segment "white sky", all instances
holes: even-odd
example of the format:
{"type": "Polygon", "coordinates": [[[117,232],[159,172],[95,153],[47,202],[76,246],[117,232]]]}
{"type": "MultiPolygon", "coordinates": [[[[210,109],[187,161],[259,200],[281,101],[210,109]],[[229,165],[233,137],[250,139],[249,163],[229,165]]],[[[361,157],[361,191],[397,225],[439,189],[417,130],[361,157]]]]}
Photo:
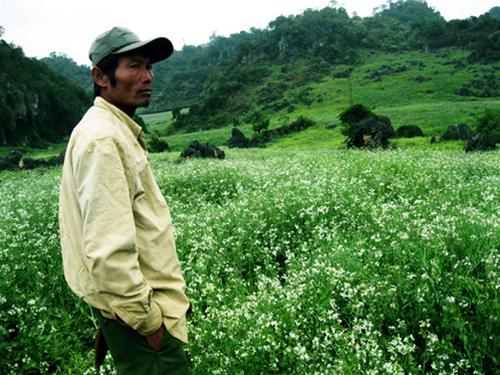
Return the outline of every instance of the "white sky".
{"type": "MultiPolygon", "coordinates": [[[[22,47],[26,55],[40,58],[48,56],[50,52],[63,52],[80,64],[90,65],[87,54],[91,44],[95,37],[114,26],[128,27],[142,39],[165,36],[172,40],[175,49],[180,50],[184,44],[197,45],[208,42],[213,33],[224,36],[241,31],[247,31],[252,27],[263,28],[280,15],[299,14],[308,8],[321,9],[330,4],[329,0],[181,0],[174,1],[157,0],[0,0],[0,24],[6,29],[2,39],[22,47]]],[[[477,16],[500,4],[500,0],[427,0],[428,5],[440,12],[447,20],[477,16]]],[[[351,16],[353,12],[363,17],[372,15],[373,9],[387,2],[387,0],[338,0],[337,4],[345,8],[351,16]]]]}

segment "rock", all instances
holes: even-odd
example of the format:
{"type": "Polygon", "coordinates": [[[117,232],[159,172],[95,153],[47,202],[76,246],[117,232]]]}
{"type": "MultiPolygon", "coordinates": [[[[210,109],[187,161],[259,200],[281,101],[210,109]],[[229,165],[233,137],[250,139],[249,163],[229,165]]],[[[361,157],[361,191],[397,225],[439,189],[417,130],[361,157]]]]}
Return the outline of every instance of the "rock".
{"type": "Polygon", "coordinates": [[[422,129],[415,125],[403,125],[398,128],[395,134],[396,137],[401,138],[407,138],[420,137],[424,136],[422,129]]]}
{"type": "Polygon", "coordinates": [[[484,151],[495,150],[496,146],[495,140],[491,136],[487,134],[482,133],[478,133],[477,135],[468,140],[465,149],[466,152],[479,151],[484,151]]]}
{"type": "Polygon", "coordinates": [[[213,145],[200,143],[196,140],[193,140],[186,149],[182,151],[180,157],[183,158],[195,157],[200,158],[210,158],[225,159],[225,153],[217,147],[213,145]]]}
{"type": "Polygon", "coordinates": [[[444,134],[441,136],[441,140],[467,140],[471,138],[472,136],[472,131],[470,127],[466,124],[456,124],[448,127],[444,134]]]}
{"type": "Polygon", "coordinates": [[[8,156],[4,158],[0,158],[0,171],[5,170],[18,170],[19,168],[19,163],[22,158],[22,154],[20,151],[16,150],[12,150],[8,156]]]}
{"type": "Polygon", "coordinates": [[[419,83],[421,83],[427,80],[427,78],[423,77],[425,76],[420,75],[416,77],[415,76],[415,81],[419,83]]]}
{"type": "Polygon", "coordinates": [[[14,164],[18,166],[23,154],[20,151],[16,150],[12,150],[10,154],[6,157],[6,161],[12,164],[14,164]]]}
{"type": "Polygon", "coordinates": [[[22,168],[25,169],[33,169],[37,168],[42,167],[45,161],[40,159],[26,158],[23,159],[23,164],[22,168]]]}
{"type": "Polygon", "coordinates": [[[245,136],[238,128],[234,127],[231,133],[232,135],[228,142],[229,149],[230,148],[246,148],[250,147],[250,140],[247,138],[245,136]]]}
{"type": "Polygon", "coordinates": [[[23,169],[32,169],[46,167],[58,166],[63,164],[65,155],[65,150],[64,150],[59,154],[51,158],[47,159],[41,159],[23,158],[22,165],[23,163],[23,169]]]}
{"type": "Polygon", "coordinates": [[[387,148],[389,145],[389,138],[393,136],[394,132],[389,119],[383,116],[376,117],[368,117],[356,123],[350,127],[348,137],[346,141],[348,147],[362,148],[366,147],[370,149],[377,148],[387,148]]]}

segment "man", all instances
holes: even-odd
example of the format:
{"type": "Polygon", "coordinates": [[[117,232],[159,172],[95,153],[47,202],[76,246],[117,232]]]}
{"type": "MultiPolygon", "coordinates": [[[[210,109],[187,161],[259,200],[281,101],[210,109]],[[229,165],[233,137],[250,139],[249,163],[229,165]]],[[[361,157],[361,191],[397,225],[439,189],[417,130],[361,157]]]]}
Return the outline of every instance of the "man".
{"type": "Polygon", "coordinates": [[[95,309],[102,333],[113,358],[119,374],[188,374],[188,363],[181,344],[187,342],[186,316],[190,303],[184,292],[185,284],[176,252],[169,209],[153,176],[147,157],[142,129],[132,119],[137,107],[148,106],[151,96],[153,79],[152,64],[168,58],[174,50],[171,43],[166,37],[142,41],[128,29],[116,27],[95,38],[89,53],[94,83],[95,102],[73,131],[68,144],[61,182],[59,213],[61,244],[65,278],[71,289],[95,309]]]}

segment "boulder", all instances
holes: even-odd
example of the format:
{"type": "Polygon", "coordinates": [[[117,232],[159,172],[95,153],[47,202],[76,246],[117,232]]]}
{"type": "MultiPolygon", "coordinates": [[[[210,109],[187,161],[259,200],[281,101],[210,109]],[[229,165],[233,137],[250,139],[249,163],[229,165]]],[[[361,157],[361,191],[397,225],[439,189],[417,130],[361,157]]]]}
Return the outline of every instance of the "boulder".
{"type": "Polygon", "coordinates": [[[228,144],[229,148],[246,148],[250,147],[250,140],[247,138],[245,136],[238,128],[234,127],[232,130],[231,134],[231,138],[229,139],[228,144]]]}
{"type": "Polygon", "coordinates": [[[466,124],[455,124],[450,126],[449,126],[445,132],[441,137],[441,140],[467,140],[471,138],[472,136],[472,131],[470,127],[466,124]]]}
{"type": "Polygon", "coordinates": [[[23,166],[23,169],[32,169],[45,167],[49,167],[61,165],[63,164],[65,155],[65,150],[64,150],[57,156],[55,156],[51,158],[47,159],[41,159],[23,158],[22,162],[23,166]]]}
{"type": "Polygon", "coordinates": [[[5,170],[15,170],[19,169],[19,163],[22,158],[22,154],[20,151],[16,150],[12,150],[9,155],[3,158],[0,158],[0,171],[5,170]]]}
{"type": "Polygon", "coordinates": [[[348,137],[346,141],[348,147],[365,148],[373,149],[374,148],[387,148],[389,145],[389,138],[394,135],[394,131],[390,123],[389,119],[383,116],[372,117],[370,116],[356,123],[349,128],[348,137]]]}
{"type": "Polygon", "coordinates": [[[401,126],[396,130],[395,137],[400,138],[407,138],[420,137],[424,136],[424,134],[420,127],[419,127],[415,125],[405,125],[401,126]]]}
{"type": "Polygon", "coordinates": [[[484,151],[495,150],[496,146],[496,142],[491,135],[483,133],[479,133],[468,140],[465,149],[466,152],[479,151],[484,151]]]}
{"type": "Polygon", "coordinates": [[[193,140],[186,149],[182,151],[180,157],[183,158],[197,157],[198,158],[210,158],[225,159],[225,153],[217,147],[213,145],[200,143],[196,140],[193,140]]]}

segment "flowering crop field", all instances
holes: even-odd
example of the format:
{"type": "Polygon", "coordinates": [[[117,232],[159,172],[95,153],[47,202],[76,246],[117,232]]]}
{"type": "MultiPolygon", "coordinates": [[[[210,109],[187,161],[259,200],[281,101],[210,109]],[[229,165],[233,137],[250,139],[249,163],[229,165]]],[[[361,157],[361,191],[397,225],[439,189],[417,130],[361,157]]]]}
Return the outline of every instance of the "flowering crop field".
{"type": "MultiPolygon", "coordinates": [[[[500,175],[499,153],[467,154],[460,152],[399,151],[370,152],[338,150],[295,151],[261,150],[229,151],[226,161],[196,160],[177,163],[167,154],[151,155],[154,173],[171,209],[179,254],[194,310],[189,322],[190,343],[187,347],[193,374],[492,374],[500,372],[498,277],[500,257],[499,205],[500,175]]],[[[64,281],[59,250],[57,211],[60,168],[0,173],[0,374],[92,374],[94,319],[89,308],[70,293],[64,281]]],[[[103,373],[113,373],[109,356],[103,373]]]]}

